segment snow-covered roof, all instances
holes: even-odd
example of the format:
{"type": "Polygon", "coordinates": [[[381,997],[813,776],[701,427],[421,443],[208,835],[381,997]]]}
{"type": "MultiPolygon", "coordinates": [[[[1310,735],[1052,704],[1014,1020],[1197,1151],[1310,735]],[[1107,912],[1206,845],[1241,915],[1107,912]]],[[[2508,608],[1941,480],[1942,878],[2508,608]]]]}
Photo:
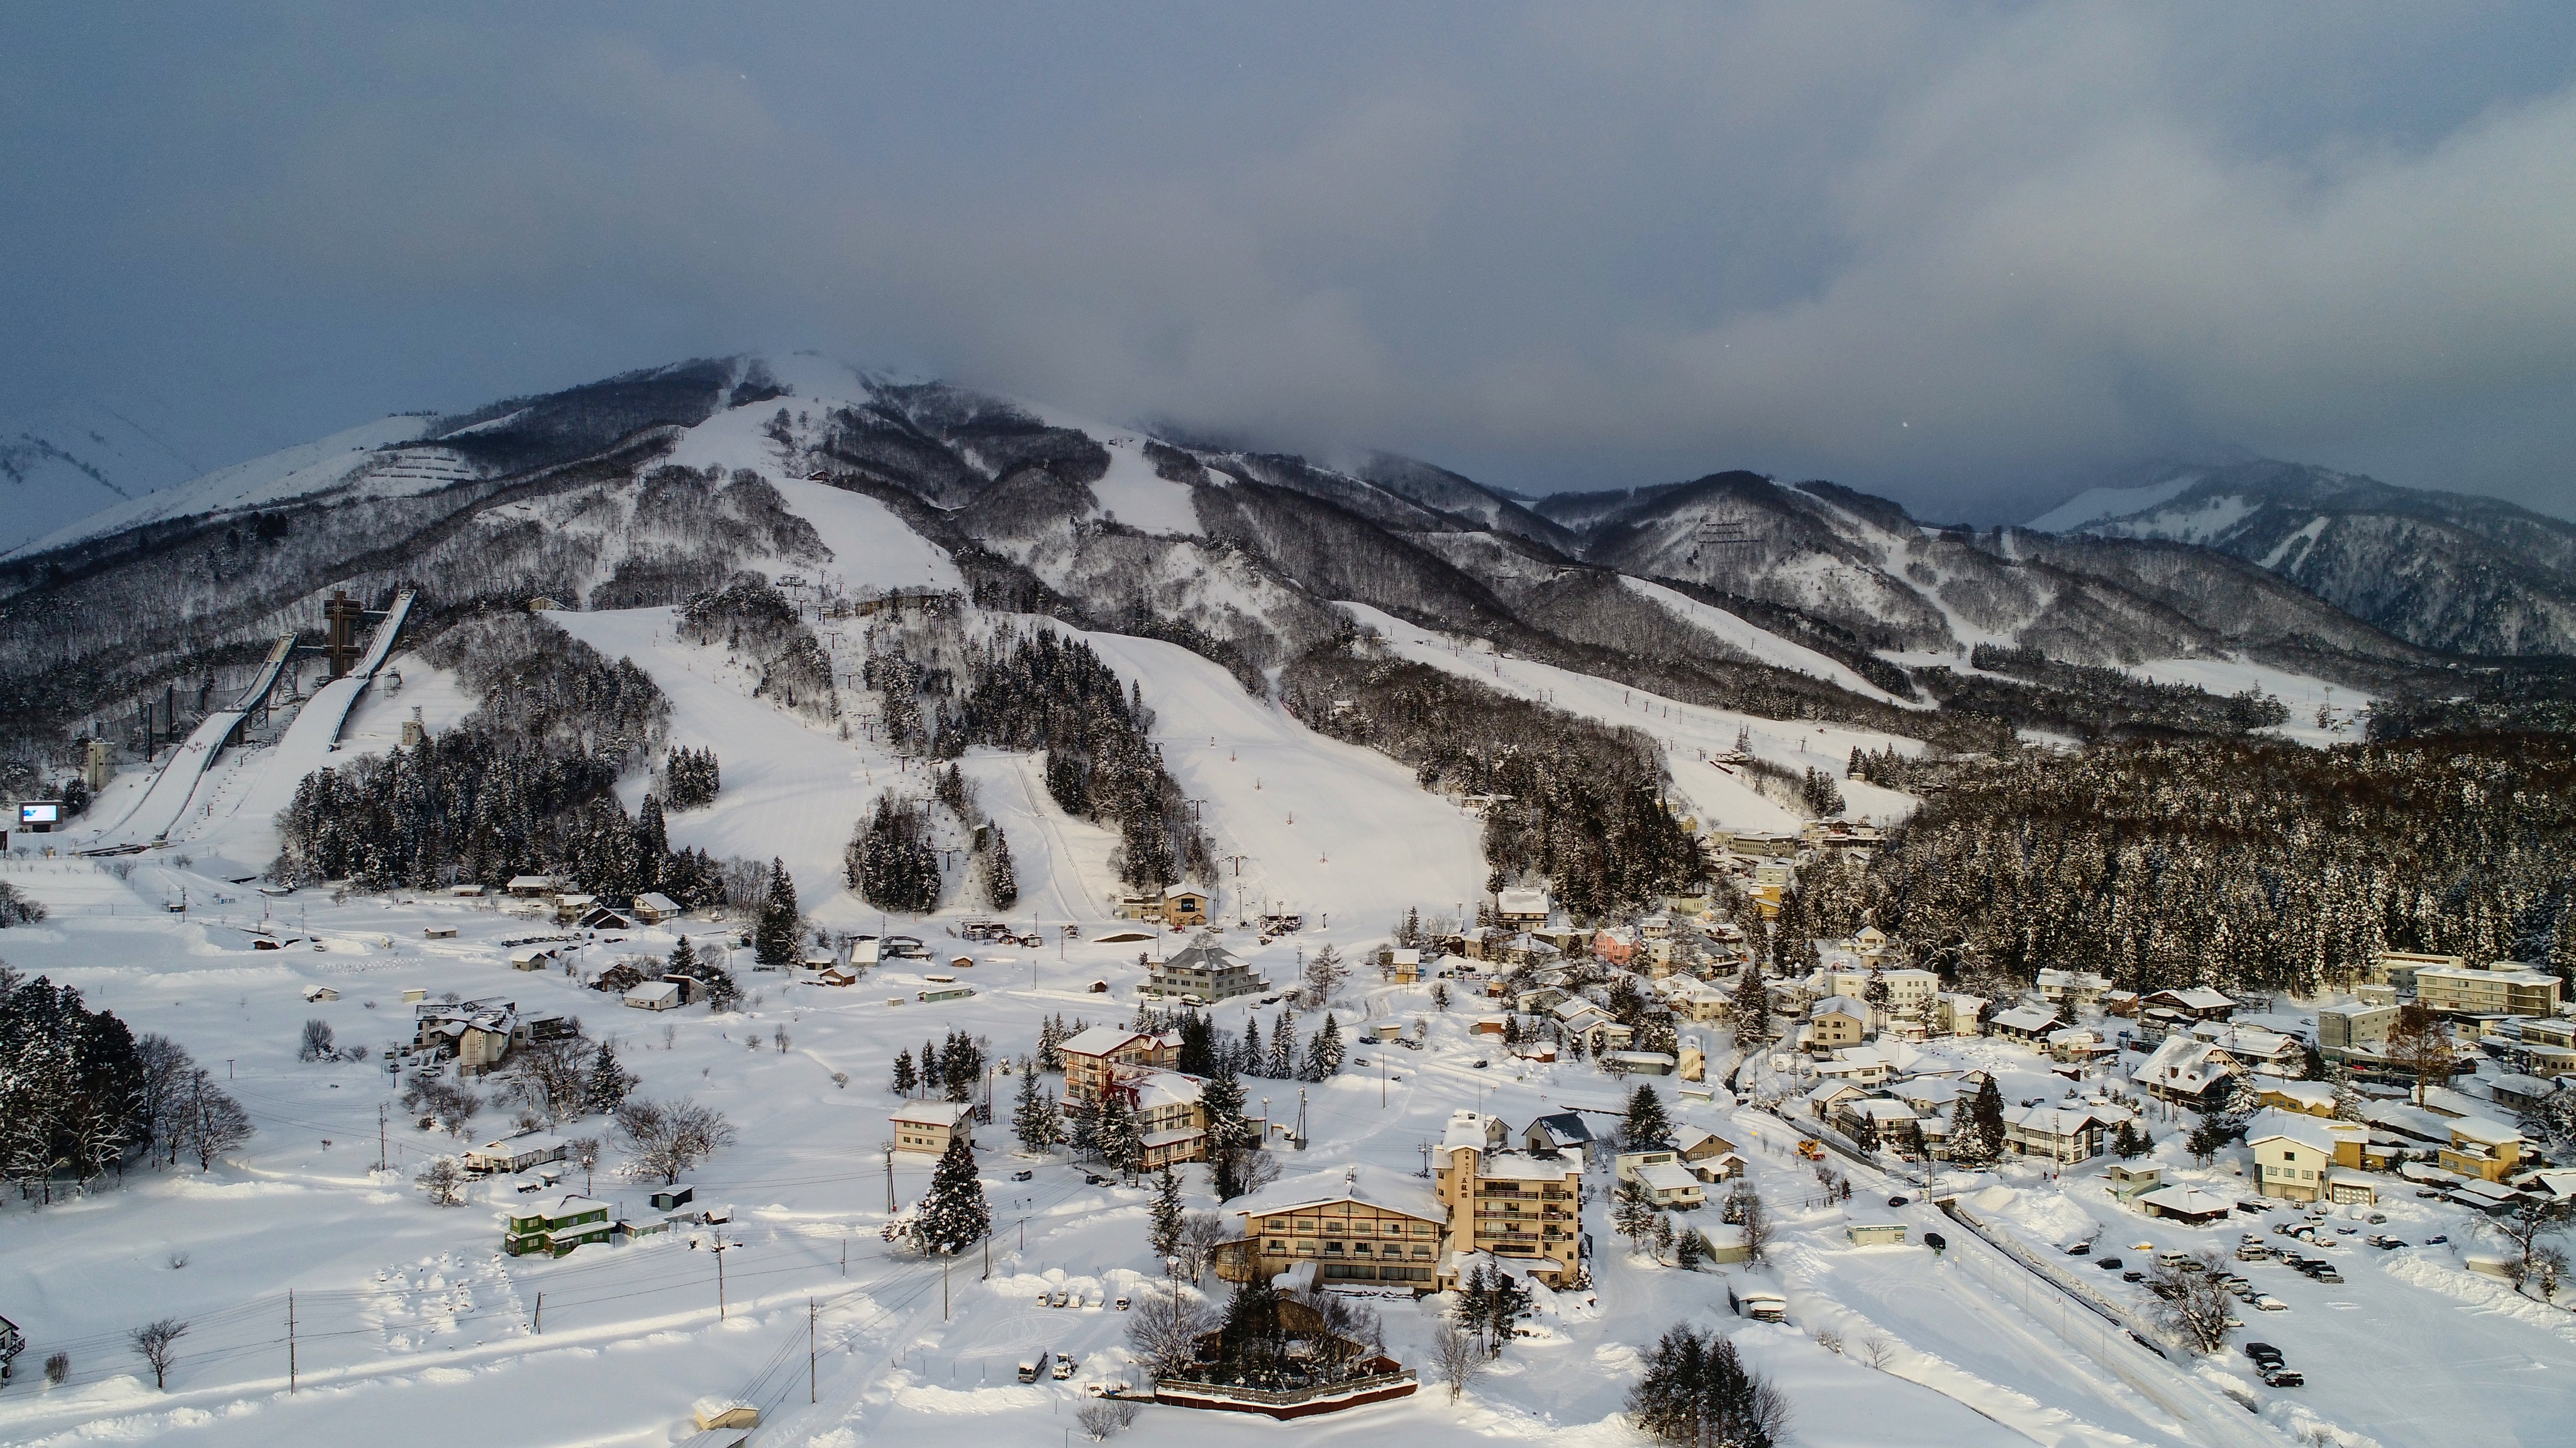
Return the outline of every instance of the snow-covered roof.
{"type": "Polygon", "coordinates": [[[2447,1124],[2452,1134],[2467,1141],[2488,1146],[2518,1143],[2524,1139],[2517,1129],[2479,1116],[2463,1116],[2449,1120],[2447,1124]]]}
{"type": "Polygon", "coordinates": [[[1199,1078],[1173,1071],[1156,1070],[1140,1074],[1122,1083],[1137,1093],[1140,1108],[1197,1103],[1201,1098],[1203,1083],[1199,1078]]]}
{"type": "Polygon", "coordinates": [[[2180,1008],[2192,1010],[2206,1010],[2232,1008],[2235,1004],[2232,998],[2217,990],[2205,987],[2158,990],[2144,998],[2151,1000],[2169,1000],[2180,1008]]]}
{"type": "Polygon", "coordinates": [[[974,1109],[971,1104],[933,1101],[909,1103],[890,1114],[890,1118],[894,1123],[952,1127],[968,1118],[974,1109]]]}
{"type": "Polygon", "coordinates": [[[1552,1152],[1544,1155],[1521,1150],[1503,1149],[1484,1153],[1479,1157],[1475,1174],[1479,1178],[1540,1181],[1558,1181],[1581,1174],[1581,1160],[1576,1154],[1552,1152]]]}
{"type": "Polygon", "coordinates": [[[2197,1092],[2220,1077],[2235,1074],[2235,1068],[2231,1058],[2208,1042],[2180,1033],[2167,1037],[2133,1076],[2142,1083],[2197,1092]]]}
{"type": "Polygon", "coordinates": [[[1658,1162],[1635,1167],[1633,1175],[1648,1188],[1658,1192],[1697,1191],[1702,1185],[1696,1175],[1686,1168],[1674,1162],[1658,1162]]]}
{"type": "Polygon", "coordinates": [[[1847,1016],[1865,1023],[1869,1016],[1869,1009],[1864,1003],[1847,996],[1836,994],[1817,1002],[1809,1011],[1809,1019],[1821,1019],[1828,1016],[1847,1016]]]}
{"type": "Polygon", "coordinates": [[[623,999],[633,1000],[656,1001],[676,997],[681,991],[680,985],[671,979],[641,983],[626,992],[623,999]]]}
{"type": "Polygon", "coordinates": [[[2328,1082],[2294,1081],[2272,1076],[2259,1075],[2252,1078],[2252,1084],[2259,1089],[2298,1103],[2305,1108],[2331,1108],[2335,1098],[2334,1088],[2328,1082]]]}
{"type": "Polygon", "coordinates": [[[1316,1171],[1285,1179],[1230,1204],[1232,1210],[1250,1218],[1301,1210],[1335,1202],[1350,1201],[1390,1210],[1433,1222],[1445,1222],[1445,1210],[1431,1186],[1414,1176],[1371,1165],[1362,1164],[1316,1171]]]}
{"type": "Polygon", "coordinates": [[[1899,1099],[1922,1106],[1938,1106],[1948,1104],[1969,1093],[1961,1082],[1947,1078],[1937,1077],[1923,1077],[1897,1084],[1891,1089],[1899,1099]]]}
{"type": "Polygon", "coordinates": [[[679,913],[680,908],[676,902],[666,895],[659,892],[647,892],[634,897],[633,903],[636,908],[650,910],[659,914],[667,915],[679,913]]]}
{"type": "Polygon", "coordinates": [[[1148,1034],[1117,1026],[1102,1025],[1089,1027],[1062,1042],[1059,1049],[1063,1052],[1088,1056],[1107,1056],[1135,1041],[1152,1039],[1148,1034]]]}
{"type": "Polygon", "coordinates": [[[1544,917],[1550,913],[1550,902],[1546,890],[1525,889],[1506,889],[1498,892],[1496,898],[1498,914],[1521,915],[1544,917]]]}
{"type": "Polygon", "coordinates": [[[2182,1216],[2208,1216],[2223,1215],[2233,1210],[2233,1202],[2229,1199],[2207,1191],[2195,1185],[2177,1184],[2139,1195],[2134,1201],[2162,1212],[2182,1216]]]}
{"type": "Polygon", "coordinates": [[[1733,1150],[1733,1143],[1715,1133],[1699,1127],[1684,1125],[1675,1130],[1673,1138],[1676,1149],[1686,1154],[1713,1143],[1721,1150],[1733,1150]]]}
{"type": "Polygon", "coordinates": [[[2027,1131],[2060,1137],[2075,1135],[2089,1125],[2103,1119],[2095,1111],[2081,1107],[2043,1105],[2007,1108],[2002,1115],[2006,1125],[2019,1127],[2027,1131]]]}
{"type": "Polygon", "coordinates": [[[2059,1018],[2055,1009],[2044,1007],[2019,1007],[1998,1013],[1992,1019],[1991,1024],[1998,1029],[2036,1034],[2056,1024],[2059,1018]]]}
{"type": "Polygon", "coordinates": [[[1838,1109],[1876,1121],[1899,1122],[1914,1119],[1914,1113],[1904,1102],[1890,1098],[1869,1098],[1845,1104],[1838,1109]]]}
{"type": "Polygon", "coordinates": [[[2303,1113],[2268,1107],[2249,1120],[2244,1138],[2248,1145],[2258,1145],[2266,1140],[2281,1139],[2314,1149],[2322,1155],[2331,1156],[2335,1149],[2337,1135],[2326,1120],[2303,1113]]]}
{"type": "MultiPolygon", "coordinates": [[[[1538,1117],[1532,1121],[1530,1129],[1540,1133],[1561,1147],[1587,1144],[1596,1139],[1578,1112],[1561,1112],[1538,1117]]],[[[1685,1133],[1695,1129],[1685,1127],[1685,1133]]]]}

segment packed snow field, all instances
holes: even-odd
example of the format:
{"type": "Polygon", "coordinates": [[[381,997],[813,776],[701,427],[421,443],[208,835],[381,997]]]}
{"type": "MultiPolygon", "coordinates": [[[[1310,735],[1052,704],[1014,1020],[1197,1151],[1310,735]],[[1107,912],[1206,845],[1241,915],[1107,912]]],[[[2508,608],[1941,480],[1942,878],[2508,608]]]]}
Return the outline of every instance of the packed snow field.
{"type": "MultiPolygon", "coordinates": [[[[737,1011],[636,1012],[556,971],[513,973],[503,943],[555,930],[482,901],[318,894],[272,899],[164,865],[15,859],[4,876],[54,912],[3,940],[12,966],[81,988],[92,1005],[189,1045],[248,1107],[259,1134],[213,1171],[139,1169],[85,1197],[0,1213],[0,1299],[42,1353],[69,1352],[70,1380],[47,1389],[28,1368],[0,1397],[0,1437],[12,1442],[276,1442],[404,1425],[395,1441],[662,1443],[696,1396],[744,1396],[769,1415],[760,1442],[907,1442],[962,1426],[1007,1442],[1059,1437],[1088,1383],[1137,1380],[1114,1298],[1171,1289],[1146,1241],[1146,1189],[1092,1184],[1070,1157],[1024,1158],[1008,1149],[1007,1124],[983,1132],[980,1168],[995,1217],[989,1278],[980,1253],[941,1267],[884,1242],[892,1057],[959,1028],[1025,1052],[1045,1016],[1121,1019],[1142,976],[1133,947],[1077,941],[1038,951],[971,947],[973,998],[921,1004],[925,965],[882,967],[848,989],[751,972],[729,929],[682,927],[738,969],[748,994],[737,1011]],[[477,1184],[463,1209],[431,1207],[410,1179],[461,1143],[392,1118],[377,1135],[394,1083],[374,1062],[300,1062],[296,1037],[310,1017],[369,1050],[409,1035],[408,989],[579,1014],[658,1098],[687,1095],[725,1112],[741,1139],[692,1176],[700,1202],[731,1205],[719,1297],[716,1256],[677,1236],[514,1260],[498,1251],[510,1178],[477,1184]],[[167,1392],[153,1390],[122,1338],[153,1316],[189,1321],[167,1392]],[[1074,1379],[1019,1385],[1012,1366],[1041,1349],[1077,1358],[1074,1379]],[[819,1355],[809,1391],[803,1358],[810,1301],[819,1355]],[[295,1293],[295,1384],[288,1385],[287,1292],[295,1293]],[[1037,1305],[1056,1286],[1082,1294],[1083,1310],[1037,1305]],[[263,924],[296,944],[260,951],[248,929],[263,924]]],[[[1595,1288],[1542,1296],[1539,1316],[1459,1405],[1440,1391],[1302,1423],[1294,1432],[1350,1441],[1634,1440],[1617,1415],[1646,1348],[1674,1321],[1721,1328],[1793,1398],[1800,1444],[2279,1443],[2323,1418],[2365,1443],[2442,1445],[2472,1412],[2499,1444],[2564,1442],[2554,1378],[2576,1368],[2576,1320],[2464,1272],[2453,1249],[2343,1250],[2346,1283],[2320,1287],[2270,1263],[2247,1270],[2292,1305],[2258,1324],[2309,1376],[2306,1390],[2270,1391],[2230,1356],[2177,1369],[1927,1206],[1884,1207],[1917,1182],[1837,1159],[1854,1195],[1834,1202],[1787,1146],[1804,1132],[1719,1093],[1674,1114],[1739,1143],[1782,1228],[1771,1275],[1789,1292],[1790,1326],[1743,1323],[1726,1310],[1729,1270],[1688,1273],[1627,1252],[1597,1195],[1587,1209],[1595,1288]],[[1845,1226],[1887,1219],[1913,1228],[1907,1247],[1851,1247],[1845,1226]],[[1923,1250],[1924,1231],[1947,1231],[1950,1251],[1923,1250]]],[[[1247,1079],[1248,1105],[1284,1125],[1307,1092],[1311,1146],[1288,1170],[1360,1164],[1410,1173],[1454,1109],[1484,1109],[1515,1124],[1564,1108],[1614,1115],[1624,1087],[1585,1063],[1517,1064],[1469,1031],[1472,1014],[1362,973],[1336,1014],[1427,1022],[1424,1050],[1358,1046],[1343,1075],[1318,1085],[1247,1079]]],[[[2091,1168],[2052,1179],[2031,1168],[1941,1182],[1998,1233],[2041,1255],[2091,1240],[2095,1259],[2159,1247],[2226,1249],[2248,1220],[2189,1230],[2118,1206],[2091,1168]]],[[[1138,1444],[1262,1438],[1272,1424],[1154,1408],[1133,1429],[1138,1444]]],[[[2064,1085],[2018,1047],[1981,1041],[1944,1048],[2022,1095],[2064,1085]]],[[[1436,1299],[1379,1301],[1397,1357],[1425,1367],[1436,1299]]],[[[2461,1209],[2402,1199],[2381,1208],[2406,1240],[2469,1233],[2461,1209]]],[[[671,929],[602,934],[565,950],[577,969],[677,944],[671,929]]],[[[1228,941],[1278,984],[1323,937],[1259,944],[1236,932],[1228,941]]],[[[2161,1125],[2158,1165],[2234,1198],[2244,1183],[2193,1165],[2161,1125]]],[[[890,1188],[907,1205],[926,1189],[929,1157],[897,1156],[890,1188]]],[[[640,1217],[648,1187],[603,1170],[596,1192],[640,1217]]],[[[1212,1010],[1222,1032],[1276,1012],[1240,998],[1212,1010]]],[[[1201,1168],[1189,1167],[1190,1204],[1215,1207],[1201,1168]]],[[[1375,937],[1352,927],[1329,933],[1348,949],[1375,937]]],[[[495,1109],[465,1143],[506,1130],[495,1109]]],[[[607,1135],[597,1117],[561,1131],[607,1135]]]]}

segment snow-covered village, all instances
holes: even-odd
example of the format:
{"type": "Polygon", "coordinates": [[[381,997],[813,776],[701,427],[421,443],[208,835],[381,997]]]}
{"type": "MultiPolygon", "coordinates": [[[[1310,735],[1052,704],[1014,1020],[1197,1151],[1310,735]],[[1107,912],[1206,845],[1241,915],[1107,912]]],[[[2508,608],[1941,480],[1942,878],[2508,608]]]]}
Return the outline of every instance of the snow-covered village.
{"type": "MultiPolygon", "coordinates": [[[[2133,52],[2212,45],[2043,7],[2012,23],[1925,12],[1958,55],[1846,72],[1791,13],[1713,12],[1639,39],[1492,18],[1500,55],[1472,61],[1397,10],[1368,16],[1366,56],[1241,15],[1001,38],[990,28],[496,20],[549,105],[613,107],[604,129],[457,75],[457,32],[208,30],[155,73],[258,71],[319,109],[239,117],[196,92],[153,102],[290,180],[205,160],[227,216],[156,271],[191,300],[118,324],[146,338],[251,286],[203,277],[249,235],[316,287],[389,248],[423,301],[349,308],[239,335],[256,393],[205,359],[51,413],[0,381],[0,1159],[0,1442],[773,1448],[932,1443],[1183,1445],[1580,1443],[1588,1448],[2438,1448],[2576,1443],[2576,526],[2525,461],[2455,476],[2273,378],[2280,334],[2339,359],[2324,382],[2401,417],[2361,344],[2275,317],[2227,408],[2156,374],[2146,336],[2113,342],[2126,423],[2052,395],[1968,425],[1932,416],[2056,368],[1784,309],[1658,381],[1506,345],[1482,402],[1431,402],[1390,355],[1350,362],[1345,329],[1437,324],[1461,287],[1572,316],[1645,255],[1534,214],[1468,236],[1446,218],[1499,167],[1576,219],[1625,179],[1523,136],[1478,161],[1507,98],[1603,136],[1641,124],[1526,95],[1525,68],[1684,65],[1713,96],[1806,75],[1851,116],[1896,83],[2143,105],[2133,52]],[[1118,214],[926,179],[1097,142],[1226,158],[1223,226],[1127,165],[1068,172],[1118,214]],[[1279,158],[1237,132],[1288,57],[1407,81],[1279,158]],[[784,287],[757,328],[612,326],[694,272],[784,287]],[[1226,265],[1289,246],[1342,289],[1253,327],[1226,265]],[[476,309],[533,285],[586,342],[494,331],[476,309]],[[1080,320],[1143,270],[1193,309],[1080,320]],[[1482,248],[1525,246],[1588,289],[1552,299],[1482,248]],[[613,163],[674,189],[648,216],[592,188],[613,163]],[[633,249],[715,216],[721,238],[646,264],[633,249]],[[877,216],[891,155],[934,206],[877,216]],[[287,238],[267,211],[318,186],[333,201],[287,238]],[[919,131],[1004,76],[997,117],[919,131]],[[1393,284],[1418,246],[1485,261],[1393,284]],[[772,242],[866,235],[866,265],[772,242]],[[1138,108],[1075,124],[1056,87],[1138,108]]],[[[1852,228],[1913,168],[2000,185],[1934,152],[1985,125],[1931,89],[1884,117],[1904,146],[1810,137],[1838,200],[1742,192],[1852,228]]],[[[90,167],[45,135],[60,217],[123,185],[124,131],[90,167]]],[[[71,307],[113,307],[125,241],[47,255],[71,307]]],[[[1818,274],[1805,309],[2003,284],[1818,274]]],[[[2474,233],[2481,172],[2384,180],[2474,233]]],[[[2265,69],[2188,95],[2286,128],[2265,69]]],[[[1717,159],[1773,126],[1741,97],[1702,149],[1717,159]]],[[[2340,111],[2314,146],[2350,167],[2380,132],[2340,111]]],[[[1873,250],[1790,225],[1778,267],[1873,250]]],[[[2083,162],[2168,195],[2195,185],[2125,153],[2083,162]]],[[[2120,210],[2126,266],[2190,249],[2120,210]]],[[[39,67],[77,77],[103,53],[67,28],[39,67]]],[[[2257,286],[2168,308],[2232,327],[2257,286]]]]}

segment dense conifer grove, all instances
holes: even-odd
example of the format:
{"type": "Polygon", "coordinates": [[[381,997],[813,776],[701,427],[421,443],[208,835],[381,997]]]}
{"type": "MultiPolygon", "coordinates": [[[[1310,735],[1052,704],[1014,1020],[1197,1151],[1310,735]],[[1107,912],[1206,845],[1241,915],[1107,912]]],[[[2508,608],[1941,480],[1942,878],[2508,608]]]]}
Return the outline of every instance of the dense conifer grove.
{"type": "Polygon", "coordinates": [[[1663,804],[1661,755],[1647,738],[1494,692],[1472,681],[1409,662],[1362,656],[1347,645],[1315,649],[1287,668],[1281,683],[1288,709],[1313,729],[1383,751],[1410,766],[1424,787],[1455,794],[1497,796],[1485,809],[1484,849],[1494,887],[1527,877],[1544,877],[1566,908],[1593,917],[1640,905],[1703,880],[1707,866],[1692,838],[1663,804]]]}
{"type": "Polygon", "coordinates": [[[22,1197],[51,1197],[59,1181],[83,1185],[140,1157],[147,1164],[175,1162],[185,1154],[206,1165],[253,1134],[247,1115],[181,1047],[163,1037],[148,1035],[138,1040],[114,1014],[87,1008],[79,991],[0,966],[0,1173],[17,1185],[22,1197]]]}
{"type": "Polygon", "coordinates": [[[926,914],[938,907],[942,883],[939,857],[929,842],[929,829],[919,806],[882,793],[869,819],[863,822],[844,852],[846,882],[877,910],[926,914]]]}
{"type": "Polygon", "coordinates": [[[927,667],[900,653],[879,653],[870,659],[870,686],[888,690],[888,723],[898,717],[897,691],[914,718],[921,718],[910,689],[936,696],[931,717],[921,723],[934,754],[951,759],[972,744],[1045,753],[1044,778],[1057,806],[1120,833],[1116,862],[1123,882],[1143,890],[1213,875],[1212,845],[1188,817],[1180,788],[1165,769],[1149,735],[1154,719],[1136,691],[1088,646],[1044,628],[1028,635],[1006,627],[985,641],[938,640],[942,653],[955,653],[958,667],[927,667]]]}
{"type": "Polygon", "coordinates": [[[2429,738],[2319,750],[2281,741],[2215,740],[2113,747],[2073,756],[2033,749],[2007,759],[1917,766],[1900,787],[1931,787],[1931,800],[1866,866],[1807,870],[1778,921],[1780,937],[1846,934],[1867,919],[1905,939],[1937,969],[1994,968],[2022,978],[2048,965],[2098,969],[2131,990],[2197,985],[2310,993],[2351,984],[2383,948],[2530,960],[2569,976],[2576,968],[2576,738],[2535,735],[2429,738]]]}
{"type": "Polygon", "coordinates": [[[710,748],[693,749],[677,746],[669,751],[663,773],[663,797],[669,809],[684,810],[701,807],[714,801],[721,789],[721,772],[716,753],[710,748]]]}
{"type": "Polygon", "coordinates": [[[463,622],[422,650],[433,662],[456,671],[483,702],[466,720],[416,746],[307,775],[279,822],[282,850],[273,872],[284,880],[348,879],[364,887],[432,887],[456,881],[496,884],[520,873],[560,873],[591,891],[620,898],[656,889],[687,905],[713,903],[725,895],[722,869],[702,852],[669,850],[659,802],[650,796],[631,820],[612,793],[618,775],[658,743],[669,705],[649,676],[626,659],[613,661],[536,616],[495,614],[463,622]]]}

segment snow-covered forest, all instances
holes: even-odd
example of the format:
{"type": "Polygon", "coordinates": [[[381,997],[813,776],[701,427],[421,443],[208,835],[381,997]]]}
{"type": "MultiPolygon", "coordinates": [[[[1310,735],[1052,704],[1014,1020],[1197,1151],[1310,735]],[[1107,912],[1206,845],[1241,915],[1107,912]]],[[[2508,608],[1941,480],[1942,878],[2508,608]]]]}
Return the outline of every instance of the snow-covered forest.
{"type": "Polygon", "coordinates": [[[1843,936],[1868,920],[1909,940],[1943,971],[1983,966],[2025,979],[2042,967],[2092,968],[2137,991],[2194,985],[2297,993],[2350,985],[2379,950],[2425,950],[2487,958],[2546,960],[2564,974],[2576,960],[2576,744],[2555,736],[2425,739],[2318,750],[2264,741],[2198,741],[2110,747],[2079,755],[2033,750],[2006,759],[1912,768],[1867,756],[1873,778],[1934,790],[1928,805],[1892,836],[1865,869],[1810,869],[1783,903],[1779,937],[1843,936]]]}

